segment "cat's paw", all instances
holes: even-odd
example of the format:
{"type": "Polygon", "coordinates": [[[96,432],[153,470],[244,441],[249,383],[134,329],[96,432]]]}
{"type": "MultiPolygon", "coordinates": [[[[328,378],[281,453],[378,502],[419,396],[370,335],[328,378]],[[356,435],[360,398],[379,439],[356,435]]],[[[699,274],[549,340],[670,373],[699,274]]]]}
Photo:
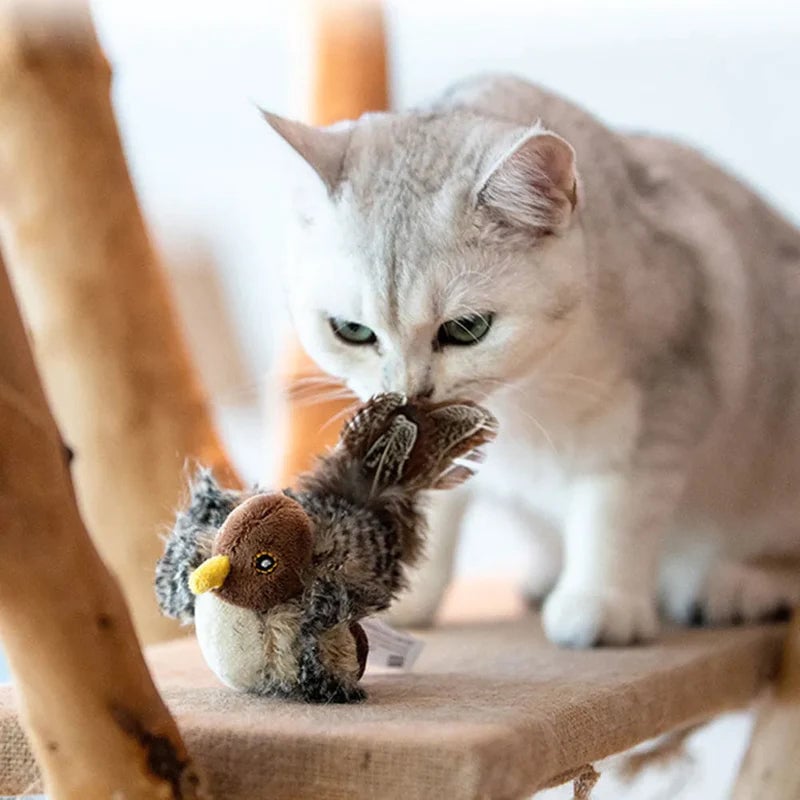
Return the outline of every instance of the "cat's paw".
{"type": "Polygon", "coordinates": [[[521,588],[523,597],[531,608],[540,609],[548,595],[554,590],[561,572],[562,562],[560,544],[540,535],[532,537],[531,548],[531,560],[530,565],[521,588]]]}
{"type": "Polygon", "coordinates": [[[665,587],[662,600],[665,611],[669,617],[682,624],[720,626],[781,619],[787,619],[790,609],[800,603],[800,584],[796,581],[755,566],[733,562],[724,562],[714,566],[704,581],[692,586],[670,585],[665,587]]]}
{"type": "Polygon", "coordinates": [[[648,641],[656,637],[659,626],[655,605],[650,597],[626,593],[612,589],[584,590],[558,587],[545,601],[542,618],[545,631],[549,639],[558,645],[575,648],[585,648],[597,645],[625,645],[648,641]]]}

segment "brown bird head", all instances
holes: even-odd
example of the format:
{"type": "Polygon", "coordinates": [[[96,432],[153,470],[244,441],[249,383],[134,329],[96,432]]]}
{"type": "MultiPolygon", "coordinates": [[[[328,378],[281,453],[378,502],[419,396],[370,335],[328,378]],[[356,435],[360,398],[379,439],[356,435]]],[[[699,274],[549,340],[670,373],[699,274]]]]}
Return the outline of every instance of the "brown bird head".
{"type": "Polygon", "coordinates": [[[312,522],[299,503],[281,493],[255,495],[236,507],[227,518],[215,538],[212,557],[203,562],[189,577],[190,589],[196,594],[212,590],[229,603],[263,612],[300,594],[304,588],[303,575],[311,562],[313,546],[312,522]]]}

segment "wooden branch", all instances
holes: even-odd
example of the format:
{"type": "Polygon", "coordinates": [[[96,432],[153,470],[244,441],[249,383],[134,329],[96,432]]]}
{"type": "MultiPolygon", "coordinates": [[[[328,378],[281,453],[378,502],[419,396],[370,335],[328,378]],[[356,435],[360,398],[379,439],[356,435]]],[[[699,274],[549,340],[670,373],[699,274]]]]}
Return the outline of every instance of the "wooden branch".
{"type": "Polygon", "coordinates": [[[389,109],[389,93],[385,23],[382,4],[379,0],[316,0],[312,5],[313,12],[311,29],[313,62],[311,96],[311,123],[319,125],[328,125],[344,119],[355,119],[368,111],[383,111],[389,109]]]}
{"type": "MultiPolygon", "coordinates": [[[[312,70],[310,122],[324,126],[343,119],[354,119],[369,111],[383,111],[389,108],[386,35],[382,3],[377,0],[315,0],[311,4],[311,35],[312,70]]],[[[281,481],[286,484],[311,467],[316,456],[335,443],[339,427],[329,421],[347,407],[347,401],[329,401],[314,405],[293,403],[290,395],[287,424],[288,428],[287,449],[281,481]]],[[[287,361],[287,380],[290,386],[301,379],[322,374],[309,357],[296,342],[287,361]]]]}
{"type": "Polygon", "coordinates": [[[795,613],[786,641],[781,673],[776,687],[760,709],[749,747],[738,778],[733,796],[734,800],[797,800],[800,796],[800,768],[797,761],[800,750],[800,615],[795,613]]]}
{"type": "Polygon", "coordinates": [[[153,567],[163,546],[159,536],[169,522],[183,490],[185,461],[196,459],[213,466],[227,482],[236,480],[212,422],[205,397],[189,359],[164,276],[153,251],[131,183],[110,102],[110,70],[97,41],[84,3],[45,13],[31,0],[3,1],[0,6],[0,206],[8,267],[32,334],[47,393],[67,442],[75,452],[75,478],[81,509],[101,553],[119,578],[141,637],[147,642],[178,635],[179,627],[159,614],[152,587],[153,567]]]}
{"type": "Polygon", "coordinates": [[[67,454],[46,403],[4,266],[0,265],[0,560],[0,633],[21,698],[24,723],[41,768],[48,797],[58,800],[123,797],[129,800],[205,797],[177,728],[152,683],[119,588],[94,549],[79,514],[70,480],[67,454]]]}

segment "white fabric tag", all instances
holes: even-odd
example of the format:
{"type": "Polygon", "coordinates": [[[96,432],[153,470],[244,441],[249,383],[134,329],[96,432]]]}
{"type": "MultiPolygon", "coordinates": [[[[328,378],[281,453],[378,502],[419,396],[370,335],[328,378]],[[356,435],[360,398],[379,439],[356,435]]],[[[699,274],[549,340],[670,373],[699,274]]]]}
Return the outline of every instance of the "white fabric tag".
{"type": "Polygon", "coordinates": [[[360,622],[368,638],[369,646],[369,652],[366,666],[370,669],[386,669],[410,671],[420,654],[424,646],[423,642],[405,632],[398,631],[377,618],[364,618],[360,622]]]}

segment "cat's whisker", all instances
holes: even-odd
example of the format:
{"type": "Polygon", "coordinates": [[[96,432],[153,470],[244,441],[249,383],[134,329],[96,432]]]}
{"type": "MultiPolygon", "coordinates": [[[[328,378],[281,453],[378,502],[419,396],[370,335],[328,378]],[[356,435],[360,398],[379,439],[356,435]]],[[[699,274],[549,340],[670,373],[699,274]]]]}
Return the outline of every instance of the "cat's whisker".
{"type": "MultiPolygon", "coordinates": [[[[521,399],[512,398],[518,413],[524,418],[533,424],[536,429],[540,432],[555,456],[559,456],[559,450],[554,441],[551,435],[544,425],[533,415],[520,406],[521,399]]],[[[524,394],[526,399],[530,397],[530,390],[516,385],[508,381],[491,378],[481,378],[478,382],[486,382],[495,384],[502,388],[510,389],[518,394],[524,394]]]]}
{"type": "Polygon", "coordinates": [[[318,396],[326,396],[330,394],[342,394],[353,395],[346,387],[336,386],[328,386],[322,385],[320,386],[314,386],[302,387],[297,390],[289,389],[286,394],[292,401],[305,399],[318,396]]]}
{"type": "MultiPolygon", "coordinates": [[[[534,396],[544,401],[551,399],[556,396],[570,400],[587,401],[592,404],[601,401],[609,395],[609,386],[598,381],[586,380],[586,386],[573,387],[560,385],[554,380],[550,380],[549,376],[544,379],[536,381],[535,386],[524,389],[534,396]]],[[[578,380],[583,376],[573,376],[578,380]]]]}
{"type": "Polygon", "coordinates": [[[301,389],[316,387],[342,388],[342,381],[331,376],[322,375],[315,372],[305,372],[290,378],[285,370],[272,369],[263,373],[260,378],[243,382],[237,386],[215,394],[213,399],[217,403],[223,405],[234,405],[253,402],[259,399],[265,392],[286,391],[292,398],[295,392],[301,389]],[[288,384],[288,388],[283,388],[288,384]]]}
{"type": "Polygon", "coordinates": [[[335,393],[326,393],[315,395],[295,401],[298,407],[308,407],[330,402],[336,402],[354,399],[354,394],[347,392],[337,392],[335,393]]]}
{"type": "Polygon", "coordinates": [[[286,390],[293,394],[318,390],[336,390],[342,388],[342,384],[335,382],[310,382],[306,383],[291,383],[286,390]]]}
{"type": "Polygon", "coordinates": [[[333,401],[343,399],[351,399],[356,396],[351,389],[339,382],[327,381],[311,382],[306,385],[292,385],[286,392],[286,396],[290,401],[299,405],[312,405],[328,401],[333,401]]]}
{"type": "Polygon", "coordinates": [[[602,391],[607,392],[611,389],[611,385],[607,382],[602,381],[578,374],[574,373],[555,373],[557,374],[547,376],[547,380],[572,380],[594,386],[602,391]]]}
{"type": "Polygon", "coordinates": [[[473,316],[477,317],[488,329],[490,325],[489,321],[484,315],[484,314],[478,311],[472,312],[473,316]]]}
{"type": "Polygon", "coordinates": [[[523,388],[510,382],[489,378],[479,380],[495,384],[499,388],[507,389],[527,397],[535,396],[544,399],[555,394],[575,399],[587,399],[592,402],[599,401],[608,395],[610,388],[608,384],[571,373],[564,373],[556,375],[543,377],[532,384],[526,384],[523,388]],[[596,388],[595,392],[566,387],[557,385],[557,379],[570,378],[596,388]]]}
{"type": "Polygon", "coordinates": [[[304,390],[322,389],[329,388],[327,389],[347,390],[346,384],[342,381],[331,376],[307,376],[294,379],[290,381],[288,388],[289,392],[300,392],[304,390]]]}
{"type": "Polygon", "coordinates": [[[472,335],[470,329],[462,323],[459,319],[454,319],[456,320],[451,321],[458,326],[460,328],[468,335],[472,335]]]}
{"type": "Polygon", "coordinates": [[[320,429],[321,433],[325,431],[334,423],[348,416],[355,411],[358,405],[357,400],[334,414],[326,421],[320,429]]]}
{"type": "Polygon", "coordinates": [[[535,417],[529,413],[521,412],[541,433],[547,442],[553,453],[557,458],[560,454],[559,450],[551,436],[543,424],[535,417]]]}
{"type": "Polygon", "coordinates": [[[302,385],[309,384],[318,384],[322,383],[333,384],[342,384],[341,380],[329,375],[318,375],[310,374],[308,375],[302,375],[295,378],[292,382],[294,384],[298,384],[302,385]]]}

